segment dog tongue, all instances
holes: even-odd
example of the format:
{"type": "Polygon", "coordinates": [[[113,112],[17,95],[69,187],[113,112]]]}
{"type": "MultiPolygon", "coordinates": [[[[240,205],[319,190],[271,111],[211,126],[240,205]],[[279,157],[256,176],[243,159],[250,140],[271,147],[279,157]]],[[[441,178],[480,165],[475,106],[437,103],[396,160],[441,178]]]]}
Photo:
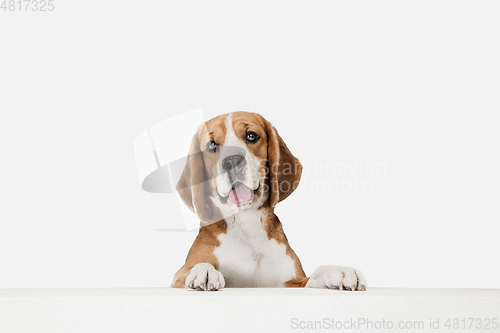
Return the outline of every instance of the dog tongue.
{"type": "Polygon", "coordinates": [[[252,191],[246,186],[242,183],[237,183],[232,189],[230,193],[229,194],[229,201],[234,204],[240,204],[248,202],[251,198],[252,196],[252,191]]]}

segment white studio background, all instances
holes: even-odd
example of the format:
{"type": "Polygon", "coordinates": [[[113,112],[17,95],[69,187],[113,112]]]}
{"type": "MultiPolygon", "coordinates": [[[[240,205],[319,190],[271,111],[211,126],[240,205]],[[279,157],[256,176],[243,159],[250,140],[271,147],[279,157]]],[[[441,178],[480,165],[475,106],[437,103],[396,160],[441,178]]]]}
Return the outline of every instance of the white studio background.
{"type": "Polygon", "coordinates": [[[149,194],[141,189],[134,162],[134,138],[147,127],[181,112],[202,108],[206,118],[237,110],[256,111],[270,120],[306,168],[299,190],[276,208],[290,242],[308,274],[321,264],[351,265],[363,270],[371,287],[466,287],[500,288],[500,271],[497,264],[500,185],[499,127],[500,55],[500,4],[496,1],[316,1],[258,2],[74,1],[55,1],[54,12],[0,12],[0,288],[23,287],[166,287],[182,264],[196,232],[168,232],[156,230],[182,227],[179,208],[173,194],[149,194]],[[363,191],[320,187],[326,184],[352,184],[366,184],[363,191]],[[374,175],[356,168],[368,168],[370,163],[384,166],[374,175]],[[337,172],[320,173],[316,167],[335,165],[337,172]],[[337,171],[349,167],[346,176],[337,171]]]}

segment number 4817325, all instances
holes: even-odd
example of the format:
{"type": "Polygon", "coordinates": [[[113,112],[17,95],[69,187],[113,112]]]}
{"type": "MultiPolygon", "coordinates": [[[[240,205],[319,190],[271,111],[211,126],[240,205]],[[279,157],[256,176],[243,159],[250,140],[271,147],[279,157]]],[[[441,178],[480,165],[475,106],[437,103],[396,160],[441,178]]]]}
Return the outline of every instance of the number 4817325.
{"type": "Polygon", "coordinates": [[[54,0],[3,0],[0,6],[0,10],[7,11],[54,11],[54,0]]]}

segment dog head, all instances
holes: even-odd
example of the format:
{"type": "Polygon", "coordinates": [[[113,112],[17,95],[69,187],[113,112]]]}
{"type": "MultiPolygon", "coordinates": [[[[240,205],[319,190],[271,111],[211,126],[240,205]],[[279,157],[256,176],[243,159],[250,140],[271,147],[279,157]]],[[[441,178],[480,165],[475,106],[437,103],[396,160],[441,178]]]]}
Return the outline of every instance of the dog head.
{"type": "Polygon", "coordinates": [[[298,186],[303,168],[298,159],[294,157],[274,127],[260,115],[248,112],[234,112],[213,118],[201,125],[194,136],[184,170],[177,185],[177,189],[182,199],[189,208],[198,215],[203,224],[212,223],[232,215],[243,209],[258,208],[267,205],[273,207],[292,193],[298,186]]]}

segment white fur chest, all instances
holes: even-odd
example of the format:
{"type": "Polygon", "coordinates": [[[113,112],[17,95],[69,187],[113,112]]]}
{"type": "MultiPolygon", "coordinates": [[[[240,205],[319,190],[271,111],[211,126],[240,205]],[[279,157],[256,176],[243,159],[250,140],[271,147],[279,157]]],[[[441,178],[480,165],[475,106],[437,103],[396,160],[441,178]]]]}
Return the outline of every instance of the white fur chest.
{"type": "Polygon", "coordinates": [[[274,239],[269,239],[263,223],[263,212],[255,209],[241,210],[237,215],[227,218],[227,233],[219,235],[220,246],[214,252],[219,264],[218,270],[223,274],[226,282],[226,287],[283,287],[283,283],[295,277],[295,263],[286,253],[286,245],[277,243],[274,239]]]}

